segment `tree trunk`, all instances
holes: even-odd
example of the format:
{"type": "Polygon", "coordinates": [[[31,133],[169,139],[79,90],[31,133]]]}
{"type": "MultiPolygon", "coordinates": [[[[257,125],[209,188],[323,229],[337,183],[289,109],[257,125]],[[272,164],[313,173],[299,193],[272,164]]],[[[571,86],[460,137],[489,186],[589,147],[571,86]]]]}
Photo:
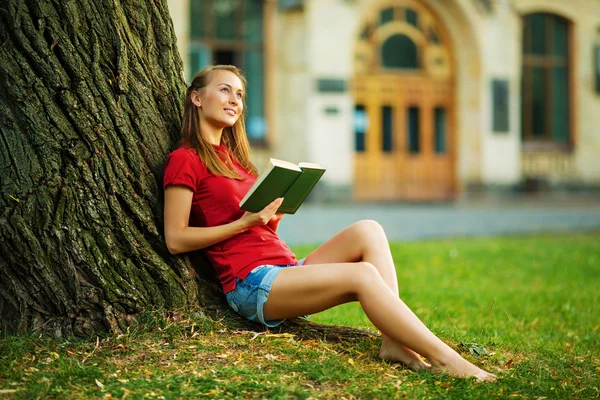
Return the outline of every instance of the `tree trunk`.
{"type": "Polygon", "coordinates": [[[164,159],[177,137],[182,114],[181,101],[185,89],[181,62],[175,46],[175,38],[165,1],[119,0],[12,0],[0,7],[0,77],[1,81],[0,120],[2,140],[0,144],[0,249],[2,253],[0,260],[0,311],[3,327],[10,329],[41,327],[56,333],[86,334],[100,330],[122,329],[131,316],[153,307],[178,307],[197,302],[197,288],[188,262],[181,258],[170,257],[162,240],[161,176],[164,159]]]}
{"type": "MultiPolygon", "coordinates": [[[[188,257],[173,257],[167,251],[162,234],[162,173],[165,157],[178,141],[185,85],[174,33],[165,0],[5,0],[0,9],[0,328],[9,331],[41,329],[46,333],[88,335],[101,331],[119,332],[134,322],[137,314],[150,309],[188,306],[223,307],[223,297],[212,273],[196,275],[188,257]]],[[[195,265],[204,272],[207,262],[196,255],[195,265]]]]}

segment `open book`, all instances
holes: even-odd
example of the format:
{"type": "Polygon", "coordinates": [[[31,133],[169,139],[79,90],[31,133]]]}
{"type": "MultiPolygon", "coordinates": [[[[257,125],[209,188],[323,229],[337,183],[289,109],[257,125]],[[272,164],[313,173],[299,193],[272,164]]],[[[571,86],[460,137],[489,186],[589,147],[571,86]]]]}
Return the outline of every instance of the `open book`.
{"type": "Polygon", "coordinates": [[[240,209],[252,212],[259,212],[266,206],[279,197],[283,197],[284,201],[276,213],[294,214],[319,180],[326,170],[317,164],[307,163],[304,162],[297,165],[290,162],[274,159],[270,159],[269,163],[265,171],[259,176],[246,195],[240,202],[240,209]]]}

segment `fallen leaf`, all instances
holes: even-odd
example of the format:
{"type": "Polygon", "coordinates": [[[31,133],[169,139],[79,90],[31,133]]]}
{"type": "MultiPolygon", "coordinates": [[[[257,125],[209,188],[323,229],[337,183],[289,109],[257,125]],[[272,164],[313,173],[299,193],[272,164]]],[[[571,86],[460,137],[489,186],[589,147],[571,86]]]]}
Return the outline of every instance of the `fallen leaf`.
{"type": "Polygon", "coordinates": [[[97,379],[95,379],[95,382],[98,387],[103,388],[104,386],[102,382],[101,382],[97,379]]]}
{"type": "Polygon", "coordinates": [[[349,358],[348,361],[349,364],[354,366],[355,364],[354,360],[351,358],[349,358]]]}
{"type": "Polygon", "coordinates": [[[504,367],[507,368],[511,368],[509,367],[513,364],[513,360],[511,358],[505,365],[504,367]]]}
{"type": "Polygon", "coordinates": [[[488,353],[486,349],[482,346],[476,343],[461,343],[461,345],[467,348],[469,352],[473,355],[480,356],[487,355],[488,353]]]}

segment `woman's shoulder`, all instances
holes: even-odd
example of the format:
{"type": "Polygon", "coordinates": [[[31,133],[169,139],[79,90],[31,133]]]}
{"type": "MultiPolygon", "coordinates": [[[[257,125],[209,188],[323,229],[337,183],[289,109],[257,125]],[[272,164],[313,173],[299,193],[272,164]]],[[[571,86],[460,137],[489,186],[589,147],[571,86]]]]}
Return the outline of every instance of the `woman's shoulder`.
{"type": "Polygon", "coordinates": [[[165,164],[165,169],[176,168],[176,169],[183,168],[189,168],[200,171],[205,172],[206,168],[205,165],[194,149],[186,146],[181,146],[175,150],[170,153],[167,158],[165,164]]]}
{"type": "Polygon", "coordinates": [[[197,153],[194,149],[187,146],[181,146],[169,153],[169,157],[173,156],[180,157],[197,157],[197,153]]]}
{"type": "Polygon", "coordinates": [[[188,162],[202,164],[202,162],[200,158],[194,149],[186,146],[181,146],[170,153],[167,158],[167,163],[170,161],[188,162]]]}
{"type": "Polygon", "coordinates": [[[164,168],[163,180],[164,188],[171,184],[182,184],[187,186],[194,190],[198,185],[200,181],[208,175],[207,169],[193,149],[184,147],[180,147],[169,154],[166,160],[164,168]]]}

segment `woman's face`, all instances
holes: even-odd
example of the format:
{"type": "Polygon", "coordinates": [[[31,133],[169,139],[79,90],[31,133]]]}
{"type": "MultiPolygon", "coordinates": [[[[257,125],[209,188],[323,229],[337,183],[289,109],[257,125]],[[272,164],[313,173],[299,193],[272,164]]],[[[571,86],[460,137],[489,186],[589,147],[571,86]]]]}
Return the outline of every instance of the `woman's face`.
{"type": "Polygon", "coordinates": [[[226,70],[215,70],[210,74],[208,84],[201,90],[192,95],[192,101],[199,109],[201,119],[213,126],[220,129],[232,126],[236,123],[243,110],[243,94],[244,89],[241,81],[238,76],[231,72],[226,70]]]}

